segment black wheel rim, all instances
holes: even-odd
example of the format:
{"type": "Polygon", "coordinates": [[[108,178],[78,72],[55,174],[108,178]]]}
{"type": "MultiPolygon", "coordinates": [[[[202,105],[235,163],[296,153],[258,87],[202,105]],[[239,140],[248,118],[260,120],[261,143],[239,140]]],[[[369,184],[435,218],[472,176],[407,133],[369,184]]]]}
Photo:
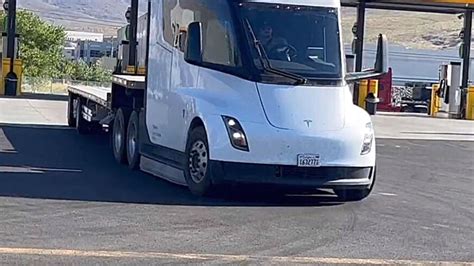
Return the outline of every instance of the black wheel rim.
{"type": "Polygon", "coordinates": [[[207,146],[203,141],[199,140],[194,142],[188,155],[189,157],[189,163],[188,161],[189,171],[190,175],[193,181],[197,184],[202,183],[205,178],[207,172],[208,162],[208,157],[207,146]]]}
{"type": "Polygon", "coordinates": [[[123,131],[122,133],[123,124],[122,120],[116,118],[115,122],[114,123],[113,136],[115,137],[113,138],[114,144],[114,148],[116,153],[118,154],[121,152],[123,139],[123,131]]]}
{"type": "Polygon", "coordinates": [[[128,140],[127,141],[127,145],[128,145],[127,149],[129,156],[129,157],[131,160],[134,156],[136,152],[137,142],[137,131],[135,123],[132,122],[129,129],[127,136],[128,140]]]}

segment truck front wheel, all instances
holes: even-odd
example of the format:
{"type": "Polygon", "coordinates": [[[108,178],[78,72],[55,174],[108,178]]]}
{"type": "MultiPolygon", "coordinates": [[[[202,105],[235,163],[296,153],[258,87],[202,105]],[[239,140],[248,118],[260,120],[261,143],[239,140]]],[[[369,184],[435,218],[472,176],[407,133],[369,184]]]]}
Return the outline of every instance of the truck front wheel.
{"type": "Polygon", "coordinates": [[[210,160],[208,143],[205,129],[201,126],[196,128],[192,129],[189,135],[186,147],[185,177],[188,187],[193,194],[200,196],[209,195],[212,189],[212,182],[211,171],[209,171],[209,160],[210,160]]]}
{"type": "Polygon", "coordinates": [[[122,164],[127,162],[126,147],[126,140],[127,126],[129,117],[129,113],[121,108],[119,108],[116,113],[113,125],[112,138],[112,147],[114,156],[117,162],[122,164]]]}

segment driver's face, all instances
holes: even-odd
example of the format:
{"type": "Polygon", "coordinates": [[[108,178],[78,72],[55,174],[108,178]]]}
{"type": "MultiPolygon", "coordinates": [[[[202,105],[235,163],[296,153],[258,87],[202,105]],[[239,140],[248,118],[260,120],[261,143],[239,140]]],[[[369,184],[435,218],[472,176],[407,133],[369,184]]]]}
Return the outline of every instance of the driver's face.
{"type": "Polygon", "coordinates": [[[273,30],[271,26],[265,25],[267,26],[263,26],[260,30],[260,35],[264,38],[271,38],[272,36],[273,30]]]}

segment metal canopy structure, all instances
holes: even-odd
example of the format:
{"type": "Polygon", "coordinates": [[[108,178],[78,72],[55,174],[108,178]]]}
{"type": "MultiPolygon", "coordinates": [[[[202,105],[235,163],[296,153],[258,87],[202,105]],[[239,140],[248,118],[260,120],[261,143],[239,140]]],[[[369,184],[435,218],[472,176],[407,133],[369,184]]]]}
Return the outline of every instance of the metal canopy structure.
{"type": "Polygon", "coordinates": [[[365,0],[367,1],[359,0],[342,0],[341,2],[343,6],[347,6],[358,7],[360,3],[365,2],[366,8],[382,9],[391,10],[407,11],[424,12],[439,13],[450,14],[456,14],[463,13],[467,10],[474,10],[474,1],[458,0],[439,0],[441,1],[433,0],[365,0]]]}
{"type": "MultiPolygon", "coordinates": [[[[474,0],[341,0],[341,5],[348,7],[357,7],[357,25],[355,33],[356,67],[356,71],[361,71],[363,64],[363,52],[365,29],[366,8],[377,9],[381,9],[397,11],[427,12],[431,13],[454,14],[462,14],[464,19],[463,38],[463,46],[462,57],[463,61],[462,88],[467,89],[469,85],[469,74],[471,49],[472,27],[472,22],[474,7],[474,0]]],[[[465,96],[462,100],[462,106],[465,102],[465,96]]]]}

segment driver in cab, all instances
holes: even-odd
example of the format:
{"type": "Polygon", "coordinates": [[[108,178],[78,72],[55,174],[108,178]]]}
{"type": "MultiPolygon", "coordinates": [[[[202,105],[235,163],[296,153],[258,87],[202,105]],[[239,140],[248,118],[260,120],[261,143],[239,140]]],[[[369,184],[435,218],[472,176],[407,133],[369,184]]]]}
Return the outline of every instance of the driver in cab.
{"type": "Polygon", "coordinates": [[[265,21],[259,28],[259,32],[258,36],[259,40],[264,47],[267,55],[269,59],[280,60],[287,60],[287,56],[285,54],[286,49],[288,46],[287,40],[281,37],[275,37],[274,35],[272,26],[265,21]]]}

